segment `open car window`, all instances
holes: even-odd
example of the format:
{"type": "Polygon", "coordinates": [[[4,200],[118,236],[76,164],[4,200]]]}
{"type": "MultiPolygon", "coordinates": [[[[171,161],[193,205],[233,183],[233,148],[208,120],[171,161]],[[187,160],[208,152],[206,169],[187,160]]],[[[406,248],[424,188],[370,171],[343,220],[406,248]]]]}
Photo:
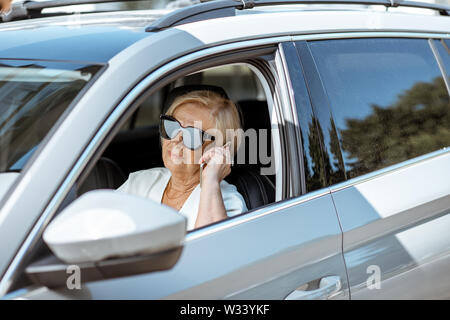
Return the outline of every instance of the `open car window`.
{"type": "Polygon", "coordinates": [[[243,128],[243,137],[241,145],[234,159],[231,174],[224,179],[229,183],[236,186],[238,190],[245,199],[247,207],[250,210],[275,202],[275,189],[276,173],[274,161],[269,107],[261,80],[247,63],[234,63],[210,68],[181,77],[146,98],[128,119],[107,147],[96,165],[83,181],[77,183],[77,197],[89,191],[101,188],[117,189],[129,178],[132,173],[153,168],[161,168],[165,166],[162,160],[159,126],[159,118],[163,111],[163,106],[168,93],[174,88],[187,85],[210,85],[222,87],[229,97],[238,107],[243,128]],[[246,190],[242,185],[257,185],[259,189],[261,184],[265,186],[258,197],[253,197],[253,192],[246,190]],[[101,175],[108,175],[104,179],[101,175]]]}

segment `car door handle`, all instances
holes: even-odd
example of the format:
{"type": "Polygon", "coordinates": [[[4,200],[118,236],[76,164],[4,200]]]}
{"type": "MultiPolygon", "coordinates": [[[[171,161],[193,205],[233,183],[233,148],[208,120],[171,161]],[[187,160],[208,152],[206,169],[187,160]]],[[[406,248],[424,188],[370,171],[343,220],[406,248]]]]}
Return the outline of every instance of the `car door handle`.
{"type": "Polygon", "coordinates": [[[300,290],[296,289],[285,298],[285,300],[309,300],[316,299],[321,300],[328,299],[332,295],[339,291],[341,288],[341,282],[339,276],[326,276],[328,277],[321,278],[319,284],[319,288],[312,290],[300,290]]]}

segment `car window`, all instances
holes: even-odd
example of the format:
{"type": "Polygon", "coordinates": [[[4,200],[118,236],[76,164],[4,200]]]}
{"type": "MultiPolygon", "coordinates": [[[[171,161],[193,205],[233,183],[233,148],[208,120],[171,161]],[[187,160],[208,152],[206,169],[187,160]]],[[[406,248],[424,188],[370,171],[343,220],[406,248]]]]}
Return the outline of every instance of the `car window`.
{"type": "Polygon", "coordinates": [[[329,98],[343,156],[347,178],[355,177],[421,155],[450,146],[450,109],[449,96],[440,70],[427,40],[423,39],[397,39],[352,39],[309,42],[309,46],[329,98]]]}
{"type": "Polygon", "coordinates": [[[0,60],[0,171],[20,171],[36,149],[39,144],[50,130],[61,115],[80,92],[93,77],[101,66],[38,61],[0,60]]]}

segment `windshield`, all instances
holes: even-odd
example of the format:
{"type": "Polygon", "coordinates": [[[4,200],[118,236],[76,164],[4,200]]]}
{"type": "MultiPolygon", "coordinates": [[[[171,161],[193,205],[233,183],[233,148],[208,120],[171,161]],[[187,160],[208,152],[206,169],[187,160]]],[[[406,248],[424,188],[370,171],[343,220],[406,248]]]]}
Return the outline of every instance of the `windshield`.
{"type": "Polygon", "coordinates": [[[38,61],[0,60],[0,172],[13,171],[20,171],[43,139],[53,126],[60,116],[101,67],[97,65],[83,65],[68,63],[46,62],[38,61]]]}

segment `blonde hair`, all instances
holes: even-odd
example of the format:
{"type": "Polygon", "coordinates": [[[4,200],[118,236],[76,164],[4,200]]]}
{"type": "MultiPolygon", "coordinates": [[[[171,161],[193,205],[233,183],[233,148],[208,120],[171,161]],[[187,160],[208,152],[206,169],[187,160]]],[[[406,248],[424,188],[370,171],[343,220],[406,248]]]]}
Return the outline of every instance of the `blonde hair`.
{"type": "Polygon", "coordinates": [[[223,97],[217,93],[209,90],[198,90],[187,93],[176,98],[167,111],[166,114],[172,116],[176,109],[181,106],[188,103],[194,103],[209,109],[216,122],[216,129],[220,132],[224,138],[223,145],[231,141],[231,146],[230,150],[232,154],[236,153],[241,143],[242,127],[239,112],[237,106],[230,100],[223,97]],[[230,134],[232,129],[232,135],[230,134]]]}

